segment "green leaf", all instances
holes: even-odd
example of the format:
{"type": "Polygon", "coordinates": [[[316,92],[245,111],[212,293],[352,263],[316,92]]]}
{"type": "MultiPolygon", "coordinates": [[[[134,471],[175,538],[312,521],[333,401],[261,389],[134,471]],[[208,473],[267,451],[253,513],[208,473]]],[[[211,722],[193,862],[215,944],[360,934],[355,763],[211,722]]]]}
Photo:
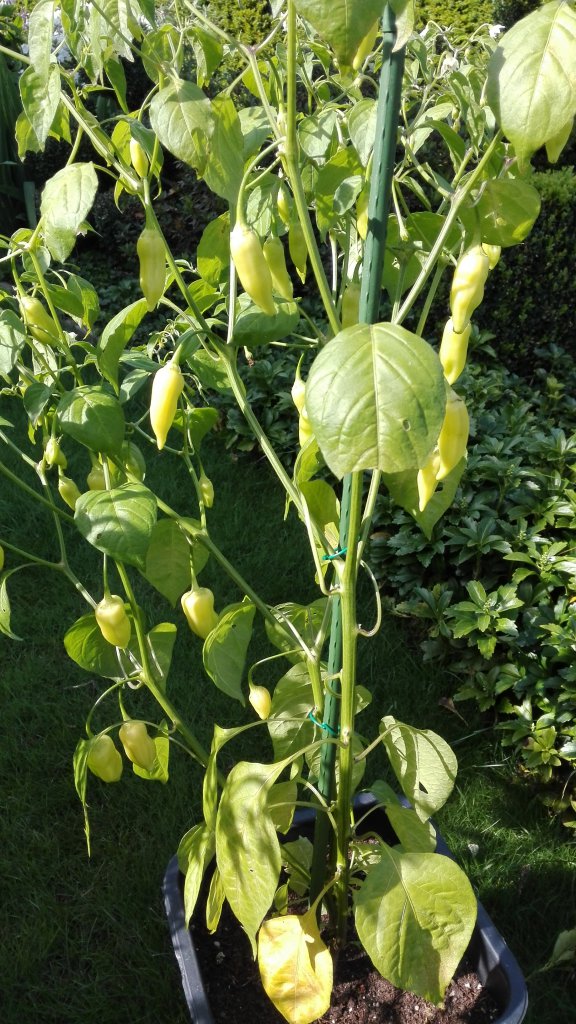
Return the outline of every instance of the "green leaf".
{"type": "Polygon", "coordinates": [[[26,390],[23,397],[23,404],[30,421],[34,427],[35,426],[51,398],[52,393],[51,388],[39,382],[33,382],[26,390]]]}
{"type": "Polygon", "coordinates": [[[192,44],[196,61],[196,68],[197,82],[200,87],[210,82],[211,77],[221,62],[223,55],[223,46],[221,41],[213,35],[199,27],[194,27],[192,37],[192,44]]]}
{"type": "Polygon", "coordinates": [[[408,512],[415,520],[426,537],[430,539],[435,525],[446,511],[452,504],[461,479],[466,467],[466,459],[463,458],[444,480],[440,482],[435,492],[423,512],[419,512],[419,501],[416,472],[412,470],[396,474],[383,474],[382,480],[394,501],[408,512]]]}
{"type": "Polygon", "coordinates": [[[97,352],[98,366],[103,376],[118,390],[118,368],[120,358],[133,334],[141,322],[147,311],[147,304],[145,298],[140,298],[117,313],[104,328],[98,343],[97,352]]]}
{"type": "Polygon", "coordinates": [[[363,167],[367,166],[370,156],[373,151],[376,125],[377,107],[376,101],[371,99],[362,99],[353,106],[350,112],[348,120],[348,127],[351,140],[357,152],[363,167]]]}
{"type": "Polygon", "coordinates": [[[515,24],[502,38],[488,64],[487,99],[502,130],[512,143],[521,164],[525,164],[534,152],[560,133],[568,120],[576,114],[576,78],[573,72],[576,61],[576,12],[573,3],[562,0],[553,0],[515,24]]]}
{"type": "Polygon", "coordinates": [[[16,364],[18,357],[26,342],[26,334],[24,326],[19,317],[12,310],[2,310],[0,314],[0,373],[7,376],[16,364]]]}
{"type": "Polygon", "coordinates": [[[20,641],[22,638],[18,636],[12,631],[10,626],[11,610],[7,589],[7,580],[16,570],[11,570],[2,575],[0,585],[0,632],[11,639],[20,641]]]}
{"type": "Polygon", "coordinates": [[[355,150],[351,147],[337,151],[334,157],[320,169],[315,189],[317,224],[322,237],[333,227],[337,225],[344,213],[352,208],[363,185],[362,167],[355,150]]]}
{"type": "Polygon", "coordinates": [[[180,44],[181,40],[180,32],[172,25],[166,24],[144,35],[141,46],[143,66],[148,76],[154,83],[158,82],[161,75],[168,75],[174,69],[179,73],[183,60],[183,49],[180,44]]]}
{"type": "MultiPolygon", "coordinates": [[[[88,672],[110,679],[122,679],[132,670],[132,666],[124,652],[119,655],[117,649],[105,640],[96,621],[94,613],[89,613],[77,620],[67,631],[64,637],[64,646],[68,655],[75,663],[88,672]]],[[[129,650],[134,647],[134,637],[130,645],[129,650]]]]}
{"type": "Polygon", "coordinates": [[[247,932],[255,955],[255,935],[273,900],[281,867],[280,845],[268,807],[268,794],[285,765],[240,762],[232,768],[223,791],[219,806],[216,827],[216,859],[225,895],[235,915],[247,932]]]}
{"type": "Polygon", "coordinates": [[[180,596],[189,589],[191,580],[190,549],[186,536],[175,521],[171,519],[160,519],[153,527],[147,552],[143,575],[170,603],[174,607],[180,596]]]}
{"type": "MultiPolygon", "coordinates": [[[[431,251],[445,222],[445,218],[438,214],[426,211],[407,215],[404,225],[406,237],[401,237],[397,218],[392,215],[388,220],[386,245],[383,274],[383,285],[386,289],[392,302],[409,289],[415,282],[427,257],[431,251]]],[[[450,251],[460,244],[460,235],[458,229],[454,227],[449,233],[443,249],[450,251]]]]}
{"type": "Polygon", "coordinates": [[[333,982],[333,965],[331,953],[322,940],[316,918],[316,906],[302,915],[284,915],[266,920],[260,929],[258,944],[258,959],[261,978],[264,989],[276,1008],[290,1024],[312,1024],[329,1009],[333,982]]]}
{"type": "Polygon", "coordinates": [[[208,828],[205,823],[201,822],[193,827],[183,838],[179,846],[178,854],[180,870],[185,872],[184,897],[184,906],[186,925],[188,927],[196,905],[200,887],[206,868],[214,856],[215,848],[214,832],[208,828]]]}
{"type": "Polygon", "coordinates": [[[46,79],[48,75],[51,58],[51,53],[54,34],[54,16],[55,0],[42,0],[35,4],[30,12],[29,18],[27,40],[30,62],[38,74],[46,79]]]}
{"type": "Polygon", "coordinates": [[[402,846],[410,852],[434,852],[436,845],[436,835],[433,825],[428,821],[424,823],[413,809],[404,807],[397,801],[386,803],[386,814],[402,846]]]}
{"type": "Polygon", "coordinates": [[[272,610],[280,622],[275,625],[266,620],[265,625],[266,632],[270,641],[278,650],[283,651],[288,659],[294,662],[298,662],[305,656],[288,627],[284,628],[282,622],[291,623],[310,648],[313,646],[318,632],[322,624],[326,610],[327,598],[322,597],[308,605],[302,605],[292,602],[288,602],[275,606],[272,610]]]}
{"type": "MultiPolygon", "coordinates": [[[[156,750],[156,760],[151,770],[149,771],[133,763],[132,768],[135,775],[145,780],[152,781],[158,781],[165,784],[169,779],[169,767],[170,742],[167,723],[165,721],[160,724],[158,733],[153,739],[156,750]]],[[[175,636],[175,627],[172,627],[175,636]]],[[[163,624],[168,626],[172,624],[163,624]]]]}
{"type": "Polygon", "coordinates": [[[214,128],[214,120],[210,101],[196,85],[188,81],[176,80],[161,90],[154,96],[150,108],[150,122],[161,144],[175,156],[202,174],[206,166],[208,141],[214,128]]]}
{"type": "Polygon", "coordinates": [[[476,899],[468,879],[461,870],[450,858],[433,853],[406,853],[382,844],[380,860],[370,866],[365,879],[355,896],[355,920],[358,936],[377,970],[394,985],[414,992],[437,1005],[441,1003],[446,989],[469,943],[476,917],[476,899]]]}
{"type": "Polygon", "coordinates": [[[230,219],[229,212],[221,215],[207,225],[200,239],[197,252],[197,258],[198,272],[203,279],[213,286],[217,287],[227,279],[230,262],[230,219]]]}
{"type": "Polygon", "coordinates": [[[56,173],[45,185],[41,199],[41,212],[43,220],[45,242],[53,257],[63,263],[72,250],[79,230],[91,208],[98,188],[98,181],[93,162],[87,163],[74,163],[66,166],[56,173]]]}
{"type": "Polygon", "coordinates": [[[214,933],[217,929],[225,899],[225,895],[220,872],[216,866],[213,873],[206,902],[206,927],[210,933],[214,933]]]}
{"type": "Polygon", "coordinates": [[[246,597],[243,602],[229,606],[223,612],[216,626],[205,640],[203,648],[204,669],[219,689],[238,700],[245,706],[245,700],[242,690],[242,682],[247,651],[250,643],[255,607],[246,597]]]}
{"type": "Polygon", "coordinates": [[[274,690],[270,714],[267,724],[273,746],[274,756],[276,760],[288,757],[312,744],[315,734],[315,727],[308,715],[314,704],[311,684],[306,664],[299,664],[291,668],[279,681],[274,690]]]}
{"type": "MultiPolygon", "coordinates": [[[[172,623],[159,623],[146,634],[151,666],[155,680],[160,690],[164,693],[166,689],[166,684],[171,664],[173,651],[177,633],[177,627],[172,623]]],[[[168,759],[168,748],[160,736],[157,741],[157,745],[165,754],[166,770],[168,759]]],[[[135,643],[136,656],[139,657],[139,648],[135,643]]]]}
{"type": "Polygon", "coordinates": [[[461,218],[470,234],[479,226],[483,242],[504,247],[515,245],[524,240],[529,234],[540,212],[541,204],[540,196],[535,187],[528,182],[518,178],[505,178],[484,182],[478,196],[474,197],[471,211],[465,208],[460,211],[461,218]]]}
{"type": "MultiPolygon", "coordinates": [[[[27,67],[21,76],[19,82],[23,108],[39,147],[43,149],[57,112],[60,100],[60,72],[57,64],[50,64],[45,74],[38,72],[34,66],[27,67]]],[[[24,143],[27,149],[35,148],[28,143],[24,143]]]]}
{"type": "Polygon", "coordinates": [[[77,500],[74,518],[79,531],[90,544],[111,557],[135,566],[141,570],[145,568],[146,555],[156,518],[156,498],[143,484],[128,483],[109,491],[87,492],[77,500]]]}
{"type": "Polygon", "coordinates": [[[233,206],[236,202],[244,170],[243,148],[244,144],[240,123],[234,104],[230,98],[220,96],[212,101],[213,129],[210,133],[206,164],[203,176],[211,191],[225,199],[233,206]]]}
{"type": "Polygon", "coordinates": [[[90,330],[98,318],[100,313],[100,307],[97,293],[91,283],[78,275],[72,274],[68,279],[67,286],[68,294],[75,297],[81,306],[80,321],[90,330]]]}
{"type": "Polygon", "coordinates": [[[438,437],[443,421],[446,397],[443,371],[435,351],[422,339],[401,327],[386,323],[370,326],[361,324],[344,330],[326,344],[312,364],[306,387],[306,406],[319,447],[329,467],[338,478],[355,471],[379,469],[389,474],[422,466],[438,437]]]}
{"type": "Polygon", "coordinates": [[[86,386],[74,389],[63,396],[58,405],[57,412],[60,427],[65,434],[72,437],[95,453],[114,455],[120,454],[125,432],[125,423],[122,408],[118,400],[101,386],[86,386]]]}
{"type": "Polygon", "coordinates": [[[195,452],[198,453],[203,439],[214,427],[218,421],[219,415],[218,411],[212,407],[203,407],[189,410],[186,417],[187,421],[187,427],[191,444],[195,452]]]}
{"type": "Polygon", "coordinates": [[[322,109],[316,114],[303,118],[298,127],[298,137],[301,149],[310,159],[317,161],[326,156],[331,146],[338,119],[336,109],[322,109]]]}
{"type": "Polygon", "coordinates": [[[339,63],[347,66],[351,65],[359,45],[378,18],[382,16],[385,4],[383,0],[364,0],[360,3],[349,0],[295,0],[295,5],[299,13],[308,20],[318,33],[334,50],[339,63]]]}
{"type": "Polygon", "coordinates": [[[381,721],[380,732],[393,770],[405,796],[409,799],[421,819],[426,820],[445,803],[453,789],[457,771],[457,760],[451,748],[440,736],[429,730],[419,730],[398,721],[391,716],[386,716],[381,721]]]}
{"type": "Polygon", "coordinates": [[[242,293],[236,303],[236,317],[232,341],[234,345],[253,349],[259,346],[281,340],[296,330],[300,319],[300,313],[296,303],[276,298],[277,312],[273,315],[266,314],[250,299],[246,293],[242,293]]]}
{"type": "Polygon", "coordinates": [[[289,780],[276,783],[270,788],[268,799],[268,808],[277,831],[283,834],[287,834],[292,824],[298,792],[298,787],[296,781],[289,780]]]}
{"type": "Polygon", "coordinates": [[[83,808],[84,818],[84,827],[89,857],[91,852],[90,845],[90,829],[86,796],[88,772],[87,761],[90,745],[90,741],[82,739],[78,743],[75,749],[73,757],[73,766],[75,787],[83,808]]]}

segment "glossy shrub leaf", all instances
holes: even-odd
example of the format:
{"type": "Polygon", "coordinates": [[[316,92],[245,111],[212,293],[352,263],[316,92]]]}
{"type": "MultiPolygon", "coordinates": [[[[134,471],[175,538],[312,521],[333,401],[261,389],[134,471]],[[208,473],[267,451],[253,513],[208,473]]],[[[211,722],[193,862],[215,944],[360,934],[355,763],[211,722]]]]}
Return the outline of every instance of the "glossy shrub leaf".
{"type": "Polygon", "coordinates": [[[255,954],[256,950],[255,935],[273,900],[281,867],[280,843],[267,805],[269,792],[285,765],[267,765],[256,763],[239,762],[230,772],[219,804],[216,827],[216,859],[225,895],[235,915],[247,933],[255,954]]]}
{"type": "Polygon", "coordinates": [[[152,532],[156,519],[156,498],[143,484],[128,483],[108,491],[85,492],[77,501],[74,518],[80,532],[88,542],[100,551],[143,570],[152,532]]]}
{"type": "Polygon", "coordinates": [[[263,987],[276,1008],[290,1024],[311,1024],[324,1014],[329,1008],[333,982],[333,964],[330,952],[322,940],[319,932],[315,906],[302,916],[286,915],[266,920],[260,930],[258,940],[258,962],[263,987]]]}
{"type": "Polygon", "coordinates": [[[89,448],[92,452],[113,455],[120,455],[125,433],[125,424],[124,415],[119,401],[105,388],[98,386],[84,386],[73,390],[65,394],[58,404],[57,414],[62,432],[89,448]]]}
{"type": "Polygon", "coordinates": [[[62,262],[66,260],[74,246],[76,237],[92,206],[98,186],[98,179],[92,162],[70,164],[58,171],[45,185],[41,200],[41,212],[43,220],[45,242],[53,257],[62,262]]]}
{"type": "Polygon", "coordinates": [[[150,122],[161,144],[175,156],[202,174],[206,165],[207,153],[207,141],[214,127],[212,111],[210,101],[204,93],[193,82],[177,80],[159,91],[153,98],[150,108],[150,122]]]}
{"type": "Polygon", "coordinates": [[[146,578],[170,603],[174,607],[179,598],[190,586],[191,577],[190,560],[190,548],[185,535],[176,522],[170,519],[160,519],[153,527],[146,555],[144,574],[146,578]]]}
{"type": "Polygon", "coordinates": [[[411,803],[422,820],[426,820],[444,804],[452,791],[457,773],[457,760],[451,748],[440,736],[429,730],[419,730],[396,720],[390,715],[381,720],[380,731],[393,770],[404,794],[411,803]]]}
{"type": "Polygon", "coordinates": [[[242,603],[234,604],[225,609],[216,626],[207,637],[203,647],[203,658],[205,670],[218,688],[244,705],[245,699],[242,690],[242,682],[247,651],[252,634],[252,627],[256,607],[246,598],[242,603]]]}
{"type": "Polygon", "coordinates": [[[445,403],[445,386],[442,368],[435,352],[425,341],[401,327],[386,323],[371,326],[360,324],[342,331],[324,347],[312,364],[306,387],[306,406],[318,444],[327,464],[338,478],[355,471],[378,469],[388,474],[422,466],[437,439],[443,422],[445,403]]]}
{"type": "Polygon", "coordinates": [[[383,0],[296,0],[297,11],[311,24],[322,38],[332,47],[339,62],[344,65],[351,65],[359,45],[378,18],[382,16],[385,4],[383,0]]]}
{"type": "Polygon", "coordinates": [[[365,879],[355,896],[355,920],[358,936],[377,970],[394,985],[412,991],[437,1005],[442,1001],[445,991],[469,943],[476,917],[476,899],[467,877],[450,858],[433,853],[406,853],[382,843],[380,860],[370,866],[365,879]]]}
{"type": "Polygon", "coordinates": [[[576,78],[573,71],[576,61],[576,10],[570,0],[553,0],[515,24],[502,38],[492,56],[488,66],[487,99],[502,130],[513,145],[521,163],[526,163],[534,152],[561,133],[566,123],[576,112],[576,78]]]}
{"type": "Polygon", "coordinates": [[[117,389],[119,360],[133,334],[146,314],[148,308],[146,298],[140,298],[118,312],[104,328],[98,343],[97,352],[97,359],[99,368],[103,376],[117,389]]]}

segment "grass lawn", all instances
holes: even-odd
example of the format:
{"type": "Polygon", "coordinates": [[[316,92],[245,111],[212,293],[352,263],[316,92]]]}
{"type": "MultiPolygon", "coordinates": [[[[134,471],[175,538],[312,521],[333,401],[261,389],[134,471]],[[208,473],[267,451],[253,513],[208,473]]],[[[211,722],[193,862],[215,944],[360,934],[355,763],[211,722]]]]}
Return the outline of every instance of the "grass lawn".
{"type": "MultiPolygon", "coordinates": [[[[125,770],[121,784],[106,786],[93,779],[89,789],[93,850],[87,858],[80,804],[74,791],[71,758],[88,710],[103,687],[76,667],[65,655],[61,633],[86,609],[78,595],[56,574],[27,569],[10,580],[14,631],[26,641],[21,645],[0,635],[2,715],[0,860],[3,882],[0,928],[4,938],[0,954],[2,1024],[37,1018],[44,1024],[184,1024],[187,1019],[159,892],[164,868],[182,833],[198,819],[202,778],[190,760],[174,749],[169,785],[146,784],[125,770]]],[[[494,734],[470,707],[462,709],[467,723],[438,703],[449,691],[449,680],[423,665],[411,635],[395,621],[386,621],[377,641],[361,643],[361,681],[373,691],[373,705],[358,722],[369,735],[382,715],[392,713],[415,725],[434,728],[455,744],[461,765],[455,796],[438,818],[445,837],[468,870],[481,899],[528,974],[544,963],[560,930],[576,927],[576,848],[572,834],[555,823],[503,757],[494,734]]],[[[302,565],[310,565],[302,532],[294,516],[283,523],[276,486],[260,463],[233,463],[215,442],[207,451],[206,466],[216,486],[216,504],[212,511],[213,535],[247,578],[258,584],[268,602],[315,598],[310,572],[302,578],[302,565]]],[[[206,743],[212,716],[224,727],[253,716],[221,695],[201,671],[200,643],[188,633],[177,609],[173,619],[180,624],[169,694],[206,743]]],[[[529,1024],[572,1024],[574,1017],[573,974],[557,972],[535,975],[530,984],[529,1024]]],[[[33,519],[15,491],[0,480],[0,531],[33,551],[56,554],[44,512],[33,519]]],[[[232,757],[251,756],[265,740],[266,730],[254,729],[230,751],[232,757]]],[[[79,544],[71,558],[97,594],[100,584],[79,544]]],[[[142,588],[140,597],[152,621],[161,613],[150,590],[142,588]]],[[[368,760],[367,782],[384,770],[384,758],[379,754],[368,760]]],[[[183,512],[186,498],[175,491],[165,497],[183,512]]],[[[201,581],[218,583],[216,572],[208,567],[201,581]]],[[[134,697],[133,711],[149,709],[139,694],[134,697]]],[[[218,604],[241,597],[231,586],[218,604]]],[[[262,644],[256,636],[255,657],[262,644]]]]}

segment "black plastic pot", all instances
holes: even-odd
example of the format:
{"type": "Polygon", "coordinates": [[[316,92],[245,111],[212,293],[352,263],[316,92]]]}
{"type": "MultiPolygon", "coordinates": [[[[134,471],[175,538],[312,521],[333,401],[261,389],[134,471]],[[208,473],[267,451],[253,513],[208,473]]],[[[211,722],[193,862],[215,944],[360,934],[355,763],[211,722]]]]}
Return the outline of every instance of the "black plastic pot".
{"type": "MultiPolygon", "coordinates": [[[[478,903],[477,921],[466,956],[485,987],[490,993],[501,1010],[499,1015],[491,1024],[521,1024],[526,1014],[528,1003],[526,984],[518,963],[483,907],[478,903]]],[[[183,896],[183,879],[179,870],[177,858],[173,857],[168,864],[163,883],[164,902],[174,950],[181,972],[184,995],[193,1024],[215,1024],[204,988],[191,934],[185,923],[183,896]]],[[[387,818],[382,811],[375,809],[366,820],[366,829],[374,830],[388,841],[394,841],[387,818]]],[[[296,813],[293,828],[287,838],[292,839],[297,834],[311,833],[314,819],[313,811],[296,813]]],[[[355,800],[356,817],[364,816],[376,802],[370,794],[360,794],[355,800]]],[[[450,851],[437,831],[437,853],[451,856],[450,851]]]]}

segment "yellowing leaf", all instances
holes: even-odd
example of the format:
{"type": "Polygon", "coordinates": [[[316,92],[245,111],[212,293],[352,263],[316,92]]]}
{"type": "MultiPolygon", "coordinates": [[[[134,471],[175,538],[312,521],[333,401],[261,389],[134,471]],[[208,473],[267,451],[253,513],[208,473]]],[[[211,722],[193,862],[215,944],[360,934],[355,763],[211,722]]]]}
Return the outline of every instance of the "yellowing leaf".
{"type": "Polygon", "coordinates": [[[329,1009],[333,980],[333,967],[331,954],[320,937],[314,907],[303,916],[291,915],[266,920],[259,931],[258,960],[263,986],[268,996],[285,1019],[291,1024],[311,1024],[329,1009]]]}

